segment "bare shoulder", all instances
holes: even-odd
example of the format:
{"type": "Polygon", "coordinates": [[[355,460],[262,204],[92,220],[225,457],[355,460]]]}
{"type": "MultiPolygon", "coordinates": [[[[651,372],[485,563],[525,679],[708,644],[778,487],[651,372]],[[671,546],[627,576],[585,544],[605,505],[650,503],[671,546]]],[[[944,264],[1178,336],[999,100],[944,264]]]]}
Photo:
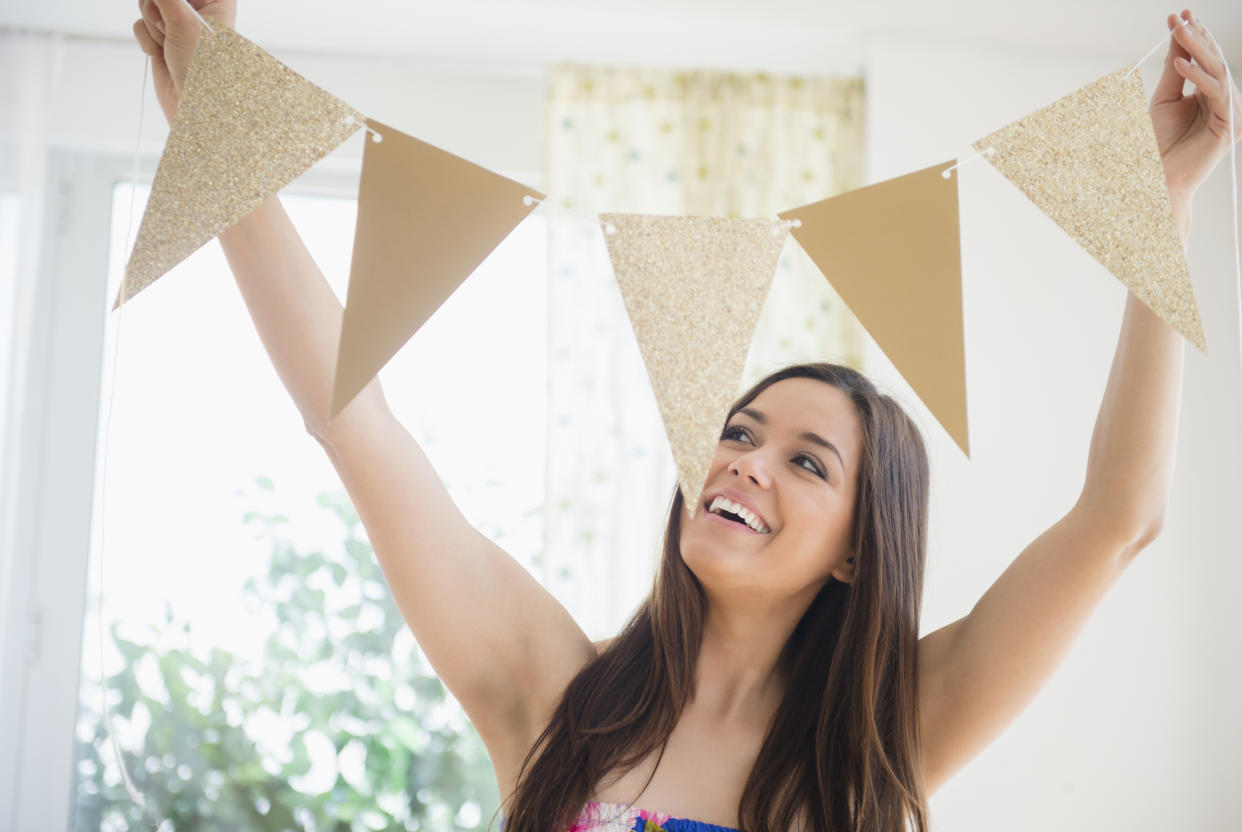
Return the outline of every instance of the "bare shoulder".
{"type": "Polygon", "coordinates": [[[592,642],[596,649],[597,656],[602,654],[611,644],[615,639],[615,637],[592,642]]]}

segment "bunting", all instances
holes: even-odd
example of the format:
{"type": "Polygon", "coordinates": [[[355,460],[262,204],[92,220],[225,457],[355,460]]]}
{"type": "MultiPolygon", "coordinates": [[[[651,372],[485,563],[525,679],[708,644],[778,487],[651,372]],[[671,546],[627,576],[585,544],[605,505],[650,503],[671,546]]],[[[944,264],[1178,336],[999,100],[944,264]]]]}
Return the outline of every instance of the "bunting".
{"type": "Polygon", "coordinates": [[[538,192],[378,122],[368,121],[369,138],[364,151],[351,270],[334,382],[330,419],[341,411],[544,196],[538,192]]]}
{"type": "Polygon", "coordinates": [[[163,154],[154,177],[151,193],[113,311],[317,162],[361,127],[362,115],[296,73],[222,23],[212,19],[213,34],[205,30],[198,39],[163,154]]]}
{"type": "Polygon", "coordinates": [[[948,162],[781,213],[782,218],[801,221],[792,234],[916,393],[965,454],[969,456],[964,345],[957,175],[945,176],[948,162]]]}
{"type": "Polygon", "coordinates": [[[786,225],[765,220],[701,217],[601,214],[608,251],[661,414],[677,468],[680,487],[690,516],[694,517],[728,412],[739,386],[748,350],[788,231],[786,225]]]}
{"type": "MultiPolygon", "coordinates": [[[[364,117],[215,20],[200,36],[114,309],[248,213],[363,126],[364,117]]],[[[601,214],[611,259],[677,463],[680,487],[693,516],[790,221],[601,214]]],[[[373,120],[367,123],[353,256],[328,418],[335,417],[531,210],[543,194],[373,120]]],[[[1118,70],[973,143],[996,168],[1140,299],[1203,352],[1207,348],[1139,74],[1132,68],[1118,70]]],[[[782,220],[795,221],[792,233],[927,407],[969,457],[957,176],[944,163],[780,213],[782,220]]]]}
{"type": "Polygon", "coordinates": [[[1206,342],[1163,171],[1163,165],[1139,73],[1129,67],[1113,72],[973,143],[976,150],[995,148],[988,158],[992,165],[1159,316],[1206,354],[1206,342]]]}

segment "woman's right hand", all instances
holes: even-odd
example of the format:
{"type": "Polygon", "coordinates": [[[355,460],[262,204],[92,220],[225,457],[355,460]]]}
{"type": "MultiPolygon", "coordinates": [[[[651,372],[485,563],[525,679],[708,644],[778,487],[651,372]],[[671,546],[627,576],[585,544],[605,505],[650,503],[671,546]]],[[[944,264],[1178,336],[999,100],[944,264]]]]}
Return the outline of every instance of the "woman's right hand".
{"type": "Polygon", "coordinates": [[[236,0],[138,0],[142,17],[134,23],[133,31],[142,50],[151,57],[156,95],[167,120],[171,123],[175,114],[181,91],[202,25],[186,3],[191,4],[201,15],[208,15],[232,28],[236,12],[236,0]]]}

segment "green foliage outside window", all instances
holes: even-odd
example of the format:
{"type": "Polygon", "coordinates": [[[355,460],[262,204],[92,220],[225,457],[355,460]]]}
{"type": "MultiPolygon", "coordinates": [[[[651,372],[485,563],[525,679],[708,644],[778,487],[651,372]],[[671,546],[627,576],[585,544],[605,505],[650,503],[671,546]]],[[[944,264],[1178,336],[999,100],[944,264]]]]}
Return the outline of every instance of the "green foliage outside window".
{"type": "MultiPolygon", "coordinates": [[[[317,501],[344,526],[343,545],[332,551],[298,552],[282,532],[288,528],[286,517],[249,512],[244,518],[272,548],[267,574],[244,585],[248,605],[273,615],[276,623],[266,637],[263,666],[254,667],[221,648],[202,652],[189,649],[190,624],[178,621],[166,605],[164,628],[148,627],[140,637],[125,637],[114,623],[111,640],[127,661],[124,668],[106,680],[111,714],[148,726],[139,756],[122,751],[131,778],[148,805],[145,813],[134,803],[121,780],[104,721],[97,679],[84,678],[79,705],[74,831],[152,829],[186,832],[307,830],[311,832],[399,829],[439,832],[494,829],[499,796],[489,759],[479,737],[416,648],[393,601],[370,545],[359,537],[359,519],[343,494],[320,494],[317,501]],[[306,788],[313,761],[321,774],[328,759],[336,779],[326,788],[306,788]]],[[[271,492],[271,480],[259,478],[258,487],[271,492]]]]}

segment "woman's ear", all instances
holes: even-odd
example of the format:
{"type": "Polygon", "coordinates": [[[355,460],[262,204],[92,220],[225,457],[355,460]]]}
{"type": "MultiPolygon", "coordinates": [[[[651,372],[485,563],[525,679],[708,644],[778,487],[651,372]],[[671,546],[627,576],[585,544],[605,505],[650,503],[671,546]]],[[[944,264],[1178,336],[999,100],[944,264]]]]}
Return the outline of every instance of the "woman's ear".
{"type": "Polygon", "coordinates": [[[852,583],[855,576],[855,569],[856,557],[851,555],[838,565],[831,573],[832,577],[843,583],[852,583]]]}

